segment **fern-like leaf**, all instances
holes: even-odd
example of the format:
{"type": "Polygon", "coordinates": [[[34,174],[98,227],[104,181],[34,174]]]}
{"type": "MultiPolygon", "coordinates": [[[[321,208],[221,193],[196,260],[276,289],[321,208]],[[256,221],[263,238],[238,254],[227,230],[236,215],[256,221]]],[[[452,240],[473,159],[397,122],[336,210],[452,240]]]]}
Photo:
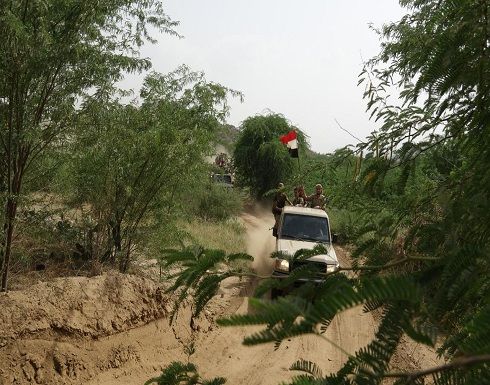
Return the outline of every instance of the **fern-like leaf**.
{"type": "Polygon", "coordinates": [[[304,372],[310,375],[315,379],[319,379],[324,376],[323,375],[321,370],[318,366],[318,365],[310,361],[303,360],[301,359],[292,364],[289,370],[300,371],[304,372]]]}
{"type": "Polygon", "coordinates": [[[153,378],[147,381],[144,385],[150,385],[154,384],[159,385],[195,385],[199,384],[206,385],[222,385],[227,381],[220,376],[210,380],[205,380],[200,377],[197,371],[197,367],[191,363],[173,362],[162,370],[162,374],[158,377],[153,378]]]}
{"type": "Polygon", "coordinates": [[[193,316],[196,317],[200,314],[206,305],[216,294],[223,280],[239,273],[232,270],[236,261],[252,261],[253,259],[250,255],[243,253],[236,253],[228,255],[221,250],[205,249],[199,246],[193,246],[178,250],[170,249],[166,251],[168,253],[162,257],[162,264],[165,268],[177,270],[168,276],[172,281],[166,292],[175,294],[176,296],[170,316],[171,323],[172,322],[180,307],[184,304],[186,299],[193,301],[193,316]]]}

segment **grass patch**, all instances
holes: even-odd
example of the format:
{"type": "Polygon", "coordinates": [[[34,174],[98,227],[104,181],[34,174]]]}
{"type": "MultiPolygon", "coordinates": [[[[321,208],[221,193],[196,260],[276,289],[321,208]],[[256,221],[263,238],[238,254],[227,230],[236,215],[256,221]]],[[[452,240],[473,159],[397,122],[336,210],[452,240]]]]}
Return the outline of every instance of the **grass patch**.
{"type": "Polygon", "coordinates": [[[220,249],[228,253],[246,252],[245,235],[246,228],[238,218],[231,218],[224,221],[209,221],[202,219],[195,219],[189,222],[182,223],[179,227],[183,228],[190,236],[193,242],[209,249],[220,249]]]}

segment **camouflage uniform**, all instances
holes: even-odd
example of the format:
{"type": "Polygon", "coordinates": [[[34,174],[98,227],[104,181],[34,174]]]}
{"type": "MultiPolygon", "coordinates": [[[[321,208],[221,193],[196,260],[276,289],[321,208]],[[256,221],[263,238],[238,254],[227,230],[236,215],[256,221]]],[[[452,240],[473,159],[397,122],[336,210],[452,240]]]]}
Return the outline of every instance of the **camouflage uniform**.
{"type": "Polygon", "coordinates": [[[273,235],[277,237],[277,231],[279,219],[281,214],[282,210],[286,204],[286,202],[289,202],[287,195],[283,192],[278,192],[275,197],[273,202],[272,211],[273,215],[274,213],[275,223],[273,229],[273,235]]]}
{"type": "Polygon", "coordinates": [[[281,213],[288,200],[288,199],[285,193],[281,192],[276,195],[276,196],[273,202],[272,211],[277,220],[281,213]]]}
{"type": "Polygon", "coordinates": [[[294,198],[294,199],[292,203],[295,206],[304,206],[305,204],[304,198],[302,197],[298,197],[294,198]]]}
{"type": "Polygon", "coordinates": [[[315,207],[319,207],[324,210],[327,203],[327,198],[322,194],[314,194],[307,197],[306,196],[306,201],[310,202],[310,207],[314,208],[315,207]]]}
{"type": "Polygon", "coordinates": [[[328,203],[328,199],[323,194],[323,187],[320,183],[315,186],[316,193],[309,196],[305,196],[303,191],[303,196],[305,200],[305,201],[310,202],[310,207],[314,208],[318,207],[324,210],[327,203],[328,203]]]}

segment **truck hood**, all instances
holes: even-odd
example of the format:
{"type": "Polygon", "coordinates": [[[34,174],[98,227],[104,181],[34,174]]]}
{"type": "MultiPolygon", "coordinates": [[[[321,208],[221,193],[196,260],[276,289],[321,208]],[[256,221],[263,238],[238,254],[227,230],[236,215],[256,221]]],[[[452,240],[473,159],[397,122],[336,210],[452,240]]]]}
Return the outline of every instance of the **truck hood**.
{"type": "MultiPolygon", "coordinates": [[[[292,256],[297,251],[301,249],[305,249],[312,250],[317,243],[304,241],[284,239],[277,239],[277,250],[288,254],[292,256]]],[[[337,257],[334,249],[331,244],[324,244],[327,250],[327,254],[322,254],[318,255],[308,258],[309,261],[320,262],[328,264],[333,264],[338,265],[337,257]]]]}

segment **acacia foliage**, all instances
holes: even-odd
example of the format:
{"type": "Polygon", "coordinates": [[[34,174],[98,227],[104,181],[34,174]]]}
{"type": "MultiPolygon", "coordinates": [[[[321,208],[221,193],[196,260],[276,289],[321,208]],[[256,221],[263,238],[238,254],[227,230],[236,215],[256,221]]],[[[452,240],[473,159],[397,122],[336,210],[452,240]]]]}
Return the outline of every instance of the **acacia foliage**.
{"type": "MultiPolygon", "coordinates": [[[[367,63],[360,79],[366,86],[365,93],[372,116],[382,124],[380,130],[372,135],[369,142],[359,146],[359,150],[376,151],[378,156],[366,163],[359,181],[369,204],[363,207],[366,213],[376,202],[383,207],[381,214],[371,215],[372,222],[359,231],[358,251],[354,254],[357,264],[385,265],[398,258],[429,257],[435,260],[431,262],[409,262],[399,273],[412,275],[422,289],[422,301],[428,308],[420,319],[438,327],[444,341],[440,350],[450,362],[447,372],[433,376],[436,383],[488,383],[490,370],[488,366],[489,340],[485,328],[477,326],[487,316],[490,303],[490,287],[488,277],[490,269],[490,187],[489,157],[490,125],[490,39],[489,2],[485,1],[402,1],[412,10],[400,22],[387,25],[380,32],[384,40],[382,52],[367,63]],[[393,99],[387,91],[398,86],[401,103],[393,99]],[[463,361],[469,364],[462,369],[460,365],[463,361]],[[462,341],[471,341],[470,348],[462,341]]],[[[372,276],[375,272],[363,271],[361,276],[372,276]]],[[[403,383],[420,379],[405,377],[403,383]]]]}
{"type": "Polygon", "coordinates": [[[0,1],[0,105],[0,154],[2,165],[0,173],[0,190],[2,201],[3,232],[1,241],[2,275],[1,289],[6,290],[15,224],[19,202],[23,192],[25,178],[29,176],[35,163],[50,147],[57,146],[66,137],[73,119],[76,102],[82,100],[88,90],[119,80],[122,71],[133,72],[150,68],[150,61],[139,57],[139,47],[146,41],[152,41],[149,31],[152,27],[158,31],[173,34],[176,24],[163,11],[162,2],[150,0],[91,0],[83,1],[61,0],[34,0],[18,1],[0,1]]]}
{"type": "Polygon", "coordinates": [[[380,130],[359,146],[358,153],[370,154],[354,183],[361,197],[348,207],[364,217],[366,225],[357,232],[357,249],[353,254],[353,276],[347,278],[334,273],[319,286],[305,285],[289,296],[272,303],[255,300],[256,310],[253,314],[232,316],[219,322],[224,326],[263,325],[263,329],[246,338],[247,345],[274,341],[277,345],[284,339],[307,333],[319,333],[339,311],[362,302],[366,311],[378,309],[383,315],[373,342],[351,356],[337,373],[322,375],[314,363],[300,361],[291,367],[305,373],[292,380],[292,384],[381,384],[388,376],[398,384],[424,384],[428,379],[437,384],[490,384],[490,282],[488,278],[490,271],[490,107],[490,2],[477,0],[405,0],[400,2],[410,10],[400,21],[385,26],[380,32],[383,43],[381,53],[367,63],[360,79],[366,86],[365,93],[372,116],[381,124],[380,130]],[[438,350],[447,364],[412,372],[390,371],[389,362],[403,333],[422,344],[433,345],[437,338],[441,344],[438,350]],[[399,88],[399,99],[394,101],[390,93],[395,88],[399,88]]]}
{"type": "MultiPolygon", "coordinates": [[[[285,147],[278,138],[295,128],[281,115],[272,113],[267,115],[260,115],[249,117],[242,123],[234,152],[234,162],[238,179],[241,184],[250,187],[256,197],[260,197],[266,192],[277,187],[277,183],[289,180],[295,169],[295,160],[291,158],[285,147]]],[[[305,136],[300,130],[296,129],[298,133],[299,150],[301,154],[307,147],[305,136]]]]}
{"type": "MultiPolygon", "coordinates": [[[[438,351],[448,359],[448,366],[422,374],[400,375],[399,383],[418,383],[425,375],[432,376],[435,383],[488,383],[490,370],[488,365],[490,348],[487,330],[481,321],[487,317],[490,304],[490,286],[488,276],[490,269],[490,179],[488,146],[490,139],[490,40],[489,1],[402,1],[411,11],[398,22],[387,25],[380,31],[383,42],[382,52],[367,63],[360,77],[360,84],[365,84],[365,96],[368,101],[368,109],[381,126],[366,142],[359,145],[356,153],[366,155],[357,181],[351,182],[359,196],[345,206],[360,220],[355,232],[357,248],[352,255],[361,280],[378,275],[380,269],[365,269],[366,266],[384,266],[383,275],[410,275],[421,289],[420,302],[425,306],[416,318],[435,328],[444,342],[438,351]],[[399,89],[399,98],[393,98],[392,90],[399,89]],[[390,267],[401,261],[396,270],[390,267]]],[[[376,383],[377,379],[369,376],[369,383],[376,383]]]]}
{"type": "Polygon", "coordinates": [[[73,142],[70,147],[72,192],[78,203],[90,205],[98,233],[110,234],[101,246],[102,252],[96,257],[118,263],[121,271],[127,271],[135,246],[161,222],[168,221],[180,206],[184,206],[181,211],[189,210],[195,198],[188,189],[196,177],[202,186],[208,181],[207,170],[201,159],[212,150],[218,130],[228,110],[226,99],[229,94],[238,95],[234,91],[205,79],[203,74],[182,66],[175,71],[165,75],[153,73],[146,77],[142,91],[141,105],[125,104],[113,97],[113,88],[101,89],[86,101],[79,113],[73,142]]]}
{"type": "MultiPolygon", "coordinates": [[[[422,268],[419,273],[421,281],[428,289],[427,301],[431,304],[433,320],[440,325],[442,320],[449,333],[455,331],[489,305],[490,294],[488,280],[480,277],[489,271],[490,229],[490,172],[488,168],[490,153],[488,145],[490,141],[490,39],[489,3],[485,1],[405,1],[413,10],[399,22],[385,26],[381,32],[385,40],[381,54],[370,61],[361,75],[361,81],[367,82],[365,95],[372,113],[383,124],[373,140],[383,154],[393,147],[398,149],[396,157],[385,161],[389,168],[399,167],[401,186],[409,174],[419,167],[432,180],[417,191],[412,190],[393,206],[395,216],[389,225],[384,227],[384,233],[399,234],[402,230],[406,235],[402,251],[409,255],[419,254],[436,256],[441,259],[426,270],[422,268]],[[399,86],[403,106],[394,105],[384,90],[392,85],[399,86]]],[[[371,180],[384,180],[388,174],[379,167],[371,167],[371,180]]],[[[380,240],[380,231],[374,231],[371,236],[380,240]]]]}

